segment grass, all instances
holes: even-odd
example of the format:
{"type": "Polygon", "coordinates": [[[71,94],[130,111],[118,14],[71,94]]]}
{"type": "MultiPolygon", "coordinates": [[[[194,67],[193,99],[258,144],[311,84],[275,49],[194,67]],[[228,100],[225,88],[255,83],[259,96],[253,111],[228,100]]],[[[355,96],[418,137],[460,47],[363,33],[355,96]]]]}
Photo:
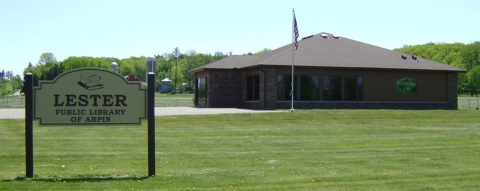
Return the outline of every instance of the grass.
{"type": "Polygon", "coordinates": [[[157,117],[156,137],[157,177],[147,177],[147,140],[146,123],[141,127],[122,126],[118,127],[46,127],[35,125],[35,179],[24,178],[24,157],[23,120],[0,120],[0,142],[2,146],[0,153],[0,190],[288,190],[477,190],[480,186],[480,164],[480,119],[478,112],[470,110],[447,111],[441,110],[413,111],[393,110],[298,110],[292,113],[286,112],[272,113],[157,117]]]}

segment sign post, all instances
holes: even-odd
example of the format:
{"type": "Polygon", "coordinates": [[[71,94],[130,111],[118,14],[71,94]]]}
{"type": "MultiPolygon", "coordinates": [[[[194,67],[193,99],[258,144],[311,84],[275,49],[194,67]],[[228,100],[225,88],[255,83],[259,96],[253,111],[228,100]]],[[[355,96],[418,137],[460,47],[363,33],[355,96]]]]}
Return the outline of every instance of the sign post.
{"type": "Polygon", "coordinates": [[[25,88],[25,133],[26,155],[26,177],[31,178],[33,178],[34,174],[33,161],[33,107],[33,78],[31,73],[27,73],[25,76],[24,86],[25,88]]]}
{"type": "Polygon", "coordinates": [[[148,95],[146,88],[142,86],[141,82],[129,82],[121,76],[111,71],[95,68],[81,68],[62,73],[51,81],[40,81],[38,87],[33,87],[33,80],[31,72],[25,75],[25,128],[26,150],[26,177],[33,178],[33,120],[38,119],[40,125],[141,125],[142,119],[148,118],[148,150],[149,176],[155,176],[155,121],[154,112],[155,100],[154,96],[155,90],[155,74],[151,73],[148,74],[148,95]]]}
{"type": "Polygon", "coordinates": [[[155,89],[155,75],[153,72],[149,72],[148,75],[148,104],[147,108],[148,117],[147,115],[148,123],[148,176],[155,176],[155,122],[154,110],[155,104],[155,95],[154,97],[155,89]]]}

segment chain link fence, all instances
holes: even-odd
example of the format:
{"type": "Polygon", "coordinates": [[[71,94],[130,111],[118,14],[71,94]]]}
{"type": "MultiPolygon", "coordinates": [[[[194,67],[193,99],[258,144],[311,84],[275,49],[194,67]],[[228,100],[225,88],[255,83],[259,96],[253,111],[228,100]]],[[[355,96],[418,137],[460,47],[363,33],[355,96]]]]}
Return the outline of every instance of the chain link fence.
{"type": "Polygon", "coordinates": [[[24,96],[15,95],[17,96],[9,95],[2,95],[4,96],[0,96],[0,108],[24,108],[25,103],[25,99],[24,96]]]}
{"type": "MultiPolygon", "coordinates": [[[[193,94],[192,98],[182,97],[167,97],[169,98],[163,97],[156,97],[155,102],[155,107],[194,107],[193,100],[193,94]]],[[[0,96],[0,108],[24,108],[25,100],[24,96],[16,95],[18,96],[9,95],[4,96],[0,96]]],[[[480,97],[465,97],[461,96],[463,97],[458,97],[458,110],[480,110],[480,97]]]]}
{"type": "Polygon", "coordinates": [[[458,97],[458,109],[461,110],[479,110],[480,104],[480,100],[478,96],[474,97],[458,97]]]}

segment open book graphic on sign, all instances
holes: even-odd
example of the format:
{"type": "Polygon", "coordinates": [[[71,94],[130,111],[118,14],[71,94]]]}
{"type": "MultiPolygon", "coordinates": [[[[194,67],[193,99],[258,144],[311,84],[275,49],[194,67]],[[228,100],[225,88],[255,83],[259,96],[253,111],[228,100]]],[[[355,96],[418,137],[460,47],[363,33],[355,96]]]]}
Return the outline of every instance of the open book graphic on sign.
{"type": "Polygon", "coordinates": [[[100,81],[101,77],[95,74],[91,74],[85,73],[84,74],[80,74],[80,81],[77,83],[81,86],[88,90],[92,90],[101,89],[103,88],[103,84],[100,84],[100,81]]]}

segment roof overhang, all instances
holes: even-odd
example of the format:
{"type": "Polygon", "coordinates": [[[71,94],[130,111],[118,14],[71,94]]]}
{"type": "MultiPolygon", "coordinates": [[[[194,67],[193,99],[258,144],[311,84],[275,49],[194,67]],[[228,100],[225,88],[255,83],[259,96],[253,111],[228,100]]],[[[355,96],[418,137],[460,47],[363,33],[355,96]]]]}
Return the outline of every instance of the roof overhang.
{"type": "Polygon", "coordinates": [[[293,50],[293,46],[289,44],[270,51],[262,55],[236,55],[228,57],[189,71],[189,74],[212,69],[217,70],[246,69],[262,67],[291,67],[293,60],[295,63],[295,67],[332,68],[354,70],[352,69],[373,70],[432,71],[445,72],[453,72],[462,73],[467,71],[463,69],[421,58],[413,55],[409,55],[342,37],[342,39],[327,33],[322,33],[306,38],[302,39],[299,43],[300,48],[297,50],[293,50]]]}

